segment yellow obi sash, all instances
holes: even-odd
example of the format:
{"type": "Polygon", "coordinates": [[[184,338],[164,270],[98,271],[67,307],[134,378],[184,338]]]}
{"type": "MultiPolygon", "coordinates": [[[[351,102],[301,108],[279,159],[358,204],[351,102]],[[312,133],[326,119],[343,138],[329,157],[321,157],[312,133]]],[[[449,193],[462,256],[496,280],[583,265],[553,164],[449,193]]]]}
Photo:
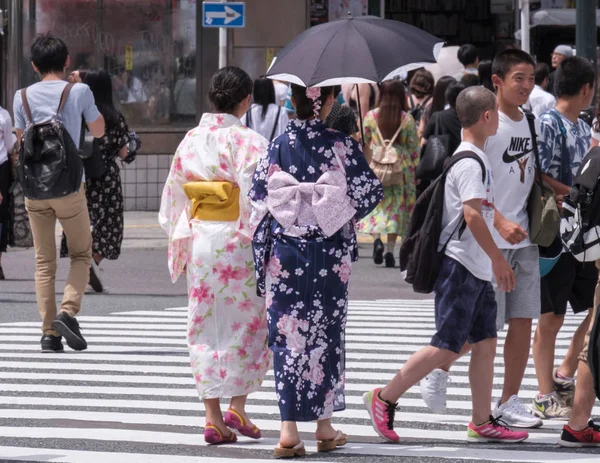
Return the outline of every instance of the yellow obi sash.
{"type": "Polygon", "coordinates": [[[191,217],[199,220],[214,221],[236,221],[240,216],[239,202],[240,188],[231,183],[223,181],[191,182],[182,185],[187,196],[191,201],[191,217]]]}

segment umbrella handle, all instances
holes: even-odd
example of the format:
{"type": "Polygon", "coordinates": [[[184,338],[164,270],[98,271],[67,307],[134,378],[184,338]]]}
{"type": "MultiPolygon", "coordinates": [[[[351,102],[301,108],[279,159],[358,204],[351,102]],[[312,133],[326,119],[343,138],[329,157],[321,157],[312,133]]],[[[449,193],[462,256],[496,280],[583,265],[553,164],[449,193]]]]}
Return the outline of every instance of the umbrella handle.
{"type": "Polygon", "coordinates": [[[363,147],[363,149],[365,144],[364,137],[364,131],[362,113],[361,103],[359,89],[359,84],[355,84],[356,86],[357,100],[357,104],[359,116],[359,125],[361,136],[361,143],[363,147]]]}

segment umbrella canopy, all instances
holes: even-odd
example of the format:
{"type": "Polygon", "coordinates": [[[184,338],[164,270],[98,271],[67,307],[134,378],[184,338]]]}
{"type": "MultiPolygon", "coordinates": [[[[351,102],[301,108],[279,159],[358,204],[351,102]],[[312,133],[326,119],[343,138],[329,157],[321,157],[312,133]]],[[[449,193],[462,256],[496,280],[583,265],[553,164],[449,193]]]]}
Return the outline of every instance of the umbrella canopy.
{"type": "Polygon", "coordinates": [[[437,57],[437,63],[426,65],[425,69],[431,72],[437,82],[442,76],[455,76],[464,70],[464,66],[458,61],[457,54],[460,47],[456,46],[449,46],[441,49],[437,57]]]}
{"type": "Polygon", "coordinates": [[[312,27],[296,37],[278,53],[267,73],[267,77],[300,85],[307,87],[365,83],[376,83],[393,78],[403,72],[421,67],[425,64],[436,62],[437,54],[444,44],[440,39],[413,26],[400,22],[367,16],[339,20],[312,27]]]}

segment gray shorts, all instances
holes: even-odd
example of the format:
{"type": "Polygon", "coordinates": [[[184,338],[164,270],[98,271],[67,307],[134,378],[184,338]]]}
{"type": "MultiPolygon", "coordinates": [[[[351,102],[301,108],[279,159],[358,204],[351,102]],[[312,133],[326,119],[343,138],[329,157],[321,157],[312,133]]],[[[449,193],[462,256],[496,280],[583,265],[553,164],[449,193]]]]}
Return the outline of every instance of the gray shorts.
{"type": "Polygon", "coordinates": [[[513,318],[520,318],[539,319],[541,307],[539,261],[539,253],[537,244],[517,249],[501,249],[502,253],[515,272],[516,280],[516,287],[514,291],[506,293],[498,289],[495,280],[493,282],[497,305],[497,330],[503,329],[504,323],[513,318]]]}

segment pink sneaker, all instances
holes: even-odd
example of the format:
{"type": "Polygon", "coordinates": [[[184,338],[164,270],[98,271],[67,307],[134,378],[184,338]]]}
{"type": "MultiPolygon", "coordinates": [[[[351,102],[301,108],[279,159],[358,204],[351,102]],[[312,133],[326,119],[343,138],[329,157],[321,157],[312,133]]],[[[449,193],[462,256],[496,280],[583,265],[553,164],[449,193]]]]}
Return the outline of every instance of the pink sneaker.
{"type": "Polygon", "coordinates": [[[382,388],[378,388],[374,390],[367,392],[363,395],[363,402],[366,407],[371,419],[372,425],[379,436],[391,442],[399,442],[400,438],[393,429],[395,411],[399,409],[396,404],[393,404],[380,398],[379,394],[382,388]]]}
{"type": "Polygon", "coordinates": [[[481,442],[479,443],[492,442],[517,443],[526,440],[529,436],[528,432],[520,431],[513,431],[507,427],[506,423],[501,420],[501,417],[495,418],[490,415],[490,420],[487,422],[479,426],[474,425],[472,422],[468,425],[467,442],[481,442]]]}

